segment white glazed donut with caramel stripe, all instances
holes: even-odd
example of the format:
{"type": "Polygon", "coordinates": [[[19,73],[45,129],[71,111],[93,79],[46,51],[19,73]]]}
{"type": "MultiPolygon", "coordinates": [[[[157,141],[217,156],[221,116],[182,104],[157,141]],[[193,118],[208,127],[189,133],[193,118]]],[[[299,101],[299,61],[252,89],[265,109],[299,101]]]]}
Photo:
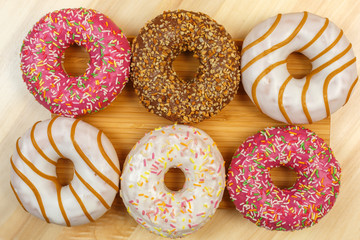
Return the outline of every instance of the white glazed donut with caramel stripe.
{"type": "Polygon", "coordinates": [[[48,222],[70,226],[84,224],[95,220],[103,215],[110,207],[118,191],[120,171],[118,157],[111,143],[103,132],[82,121],[63,117],[57,117],[50,120],[38,122],[21,137],[16,141],[16,148],[11,158],[11,185],[16,197],[25,210],[35,216],[48,222]],[[56,176],[56,161],[61,158],[71,159],[74,165],[74,175],[70,185],[61,186],[56,176]]]}
{"type": "Polygon", "coordinates": [[[254,27],[246,37],[243,44],[241,64],[242,80],[245,91],[260,110],[272,118],[282,122],[302,124],[315,122],[325,118],[345,104],[349,98],[353,88],[357,81],[356,59],[351,44],[345,36],[342,30],[329,20],[307,12],[300,13],[280,14],[268,19],[254,27]],[[294,52],[300,52],[309,58],[312,64],[312,71],[302,79],[295,79],[289,74],[286,64],[287,57],[294,52]]]}

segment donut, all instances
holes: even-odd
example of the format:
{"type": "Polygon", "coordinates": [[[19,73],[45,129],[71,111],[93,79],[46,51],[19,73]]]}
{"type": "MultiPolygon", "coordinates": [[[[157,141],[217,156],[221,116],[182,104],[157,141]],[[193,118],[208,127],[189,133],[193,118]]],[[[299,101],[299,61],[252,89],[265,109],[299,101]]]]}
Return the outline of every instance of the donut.
{"type": "Polygon", "coordinates": [[[222,156],[213,140],[203,131],[194,127],[183,125],[172,125],[156,129],[146,134],[132,149],[126,159],[121,178],[121,186],[120,195],[130,215],[144,228],[158,235],[173,238],[182,237],[199,229],[213,216],[222,198],[225,185],[225,175],[224,162],[222,156]],[[184,173],[186,180],[182,189],[178,191],[169,190],[164,183],[164,176],[170,168],[179,168],[184,173]]]}
{"type": "Polygon", "coordinates": [[[241,63],[242,83],[245,90],[258,109],[273,119],[290,124],[305,124],[321,120],[329,116],[347,102],[358,79],[356,65],[356,60],[351,44],[340,29],[328,19],[307,12],[299,13],[279,14],[255,26],[245,38],[241,55],[241,63]],[[294,52],[301,53],[309,59],[312,65],[312,71],[301,79],[296,79],[287,71],[287,57],[294,52]]]}
{"type": "Polygon", "coordinates": [[[149,111],[174,122],[183,123],[199,122],[216,114],[232,100],[238,89],[240,78],[240,58],[236,46],[231,37],[222,26],[205,14],[181,10],[164,12],[149,22],[141,29],[132,46],[133,53],[130,76],[135,90],[141,102],[149,111]],[[190,81],[185,81],[178,76],[172,67],[172,62],[183,51],[190,51],[194,53],[194,57],[198,58],[200,65],[195,77],[190,81]]]}
{"type": "Polygon", "coordinates": [[[111,143],[102,131],[80,120],[62,117],[56,117],[50,120],[35,123],[16,143],[16,148],[11,158],[10,184],[18,201],[27,212],[49,223],[71,226],[83,224],[94,221],[103,215],[110,207],[118,191],[120,173],[117,155],[111,143]],[[74,175],[70,184],[64,186],[60,184],[56,174],[56,165],[59,158],[70,159],[74,165],[74,175]]]}
{"type": "Polygon", "coordinates": [[[333,206],[339,193],[341,169],[330,148],[324,141],[313,132],[302,127],[293,126],[267,128],[248,138],[236,151],[229,168],[227,186],[230,196],[236,207],[247,219],[259,226],[272,230],[286,231],[299,230],[313,225],[328,213],[333,206]],[[281,189],[273,184],[269,173],[271,169],[280,166],[284,166],[293,170],[297,173],[298,179],[292,187],[281,189]]]}
{"type": "Polygon", "coordinates": [[[23,74],[23,79],[28,89],[38,102],[54,114],[71,117],[79,116],[98,111],[109,105],[122,90],[128,80],[130,64],[130,46],[123,32],[106,16],[94,10],[79,8],[77,9],[64,9],[49,13],[39,20],[25,38],[21,50],[21,70],[23,74]],[[90,58],[86,72],[80,76],[69,76],[62,67],[61,62],[65,51],[71,44],[76,44],[85,48],[90,58]]]}

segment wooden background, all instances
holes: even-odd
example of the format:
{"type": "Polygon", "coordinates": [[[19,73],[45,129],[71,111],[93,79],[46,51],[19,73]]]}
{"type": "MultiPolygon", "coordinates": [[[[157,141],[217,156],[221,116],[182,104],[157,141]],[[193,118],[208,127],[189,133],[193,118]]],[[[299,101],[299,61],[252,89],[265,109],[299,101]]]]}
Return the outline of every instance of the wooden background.
{"type": "MultiPolygon", "coordinates": [[[[1,114],[0,139],[0,239],[156,239],[157,237],[138,226],[127,214],[119,198],[106,215],[94,223],[70,228],[45,223],[22,210],[11,191],[9,183],[9,158],[13,152],[16,140],[21,135],[38,120],[44,120],[50,117],[49,112],[36,102],[26,89],[21,77],[19,51],[23,39],[35,22],[48,12],[65,7],[84,7],[97,9],[110,17],[128,36],[135,35],[146,22],[165,10],[184,9],[203,12],[208,14],[225,27],[234,38],[244,38],[251,28],[261,21],[278,13],[282,13],[306,10],[327,17],[343,29],[346,35],[352,43],[356,55],[360,55],[360,35],[358,29],[360,22],[360,2],[356,0],[340,1],[290,1],[263,1],[259,0],[249,1],[168,1],[87,1],[67,0],[55,2],[35,0],[34,1],[0,0],[1,35],[0,44],[0,79],[3,91],[0,97],[0,110],[1,114]]],[[[234,239],[360,239],[360,169],[358,165],[360,155],[357,145],[360,140],[360,113],[356,104],[360,99],[359,86],[356,86],[348,104],[333,115],[331,119],[331,145],[342,168],[342,185],[339,197],[332,211],[315,226],[301,231],[293,232],[273,232],[257,227],[232,208],[218,210],[213,219],[197,232],[186,238],[189,239],[234,239]]],[[[250,135],[261,129],[259,122],[248,121],[254,117],[259,117],[261,124],[279,125],[254,110],[253,106],[249,105],[250,115],[244,113],[237,103],[249,100],[240,91],[232,103],[214,118],[195,125],[209,133],[217,142],[225,160],[229,160],[233,152],[244,139],[244,133],[250,135]],[[225,132],[234,132],[231,136],[221,135],[225,132]]],[[[108,129],[104,129],[110,138],[117,138],[111,134],[111,129],[121,130],[126,125],[137,131],[137,135],[126,132],[114,142],[115,146],[125,145],[118,153],[120,158],[127,155],[126,149],[130,148],[144,133],[159,125],[169,124],[170,122],[146,112],[138,102],[131,86],[127,86],[115,103],[105,110],[84,119],[97,125],[96,118],[113,111],[123,114],[118,108],[123,104],[139,110],[138,114],[145,117],[143,122],[137,124],[135,115],[128,115],[127,118],[109,117],[111,124],[108,129]]],[[[329,119],[319,123],[326,127],[318,132],[316,124],[309,127],[327,139],[329,119]]]]}

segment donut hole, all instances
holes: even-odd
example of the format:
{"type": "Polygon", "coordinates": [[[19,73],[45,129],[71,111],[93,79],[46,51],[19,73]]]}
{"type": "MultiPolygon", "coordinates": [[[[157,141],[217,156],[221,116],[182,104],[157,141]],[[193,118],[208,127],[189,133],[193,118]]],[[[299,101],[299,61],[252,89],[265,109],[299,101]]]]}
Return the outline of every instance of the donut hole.
{"type": "Polygon", "coordinates": [[[301,53],[297,52],[293,52],[287,57],[286,62],[287,69],[291,76],[295,78],[296,79],[301,79],[308,75],[312,70],[312,64],[309,58],[308,58],[304,55],[301,53]]]}
{"type": "Polygon", "coordinates": [[[182,52],[176,57],[172,63],[172,67],[173,69],[176,73],[179,78],[185,82],[192,82],[196,76],[200,65],[199,58],[191,51],[186,51],[182,52]]]}
{"type": "Polygon", "coordinates": [[[165,185],[169,190],[173,191],[177,191],[181,190],[184,186],[185,182],[185,175],[183,171],[180,168],[174,167],[172,168],[171,168],[165,173],[164,180],[165,185]]]}
{"type": "Polygon", "coordinates": [[[67,48],[62,56],[62,67],[65,72],[70,76],[74,77],[81,76],[85,73],[88,67],[88,63],[90,62],[90,57],[88,53],[85,48],[76,44],[73,44],[67,48]]]}
{"type": "Polygon", "coordinates": [[[270,175],[273,183],[274,185],[281,189],[286,189],[290,188],[294,186],[297,180],[298,176],[296,172],[296,171],[284,166],[279,166],[281,167],[276,167],[271,169],[270,171],[270,175]]]}
{"type": "Polygon", "coordinates": [[[57,178],[61,186],[66,186],[70,184],[73,178],[74,174],[74,165],[72,161],[68,159],[61,158],[59,159],[58,160],[56,166],[56,172],[57,178]]]}

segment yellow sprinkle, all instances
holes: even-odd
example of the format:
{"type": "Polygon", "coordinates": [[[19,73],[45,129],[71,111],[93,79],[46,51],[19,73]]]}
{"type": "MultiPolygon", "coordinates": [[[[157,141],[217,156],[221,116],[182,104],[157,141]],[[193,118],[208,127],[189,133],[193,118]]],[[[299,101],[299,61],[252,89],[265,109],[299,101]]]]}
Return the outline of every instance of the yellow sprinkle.
{"type": "Polygon", "coordinates": [[[195,163],[193,159],[190,157],[190,161],[194,164],[195,163]]]}

